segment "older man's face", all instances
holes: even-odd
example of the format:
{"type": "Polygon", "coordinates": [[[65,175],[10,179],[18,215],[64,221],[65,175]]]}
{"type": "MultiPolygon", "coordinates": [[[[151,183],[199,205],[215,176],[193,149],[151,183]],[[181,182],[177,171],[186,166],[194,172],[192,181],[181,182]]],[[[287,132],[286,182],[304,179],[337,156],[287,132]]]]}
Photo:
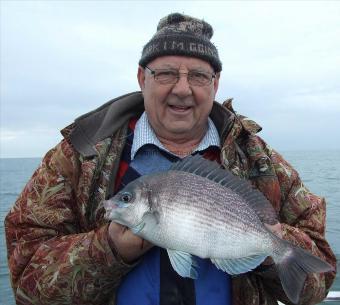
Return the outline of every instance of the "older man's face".
{"type": "MultiPolygon", "coordinates": [[[[138,75],[138,80],[144,96],[145,109],[150,123],[158,136],[164,139],[170,140],[183,139],[194,139],[205,131],[207,124],[207,120],[212,108],[213,102],[218,86],[219,75],[214,78],[210,84],[203,86],[193,86],[188,83],[187,75],[182,74],[179,80],[176,84],[161,84],[155,81],[154,76],[149,72],[139,66],[138,75]]],[[[213,69],[209,63],[200,59],[182,56],[163,56],[155,59],[147,65],[151,70],[164,69],[172,69],[179,70],[180,73],[187,73],[192,70],[213,73],[213,69]]]]}

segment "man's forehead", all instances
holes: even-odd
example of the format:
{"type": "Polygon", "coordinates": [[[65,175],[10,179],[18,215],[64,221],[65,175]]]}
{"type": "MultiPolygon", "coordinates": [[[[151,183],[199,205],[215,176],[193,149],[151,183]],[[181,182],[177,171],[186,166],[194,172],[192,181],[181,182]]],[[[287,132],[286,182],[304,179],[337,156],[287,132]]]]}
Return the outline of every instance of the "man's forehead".
{"type": "Polygon", "coordinates": [[[148,66],[155,68],[174,68],[178,69],[184,67],[182,68],[195,69],[202,69],[210,71],[213,70],[212,66],[207,62],[201,59],[193,57],[183,56],[160,56],[162,57],[157,57],[157,58],[150,62],[148,66]]]}

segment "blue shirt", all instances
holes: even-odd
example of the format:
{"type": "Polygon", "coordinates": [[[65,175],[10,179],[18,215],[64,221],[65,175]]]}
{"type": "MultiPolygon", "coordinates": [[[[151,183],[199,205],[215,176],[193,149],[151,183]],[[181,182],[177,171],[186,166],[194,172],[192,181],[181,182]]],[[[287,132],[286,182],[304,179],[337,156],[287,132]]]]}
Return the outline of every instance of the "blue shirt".
{"type": "MultiPolygon", "coordinates": [[[[160,249],[154,246],[142,259],[139,265],[128,274],[124,278],[117,292],[117,305],[158,305],[160,292],[160,249]]],[[[178,157],[167,150],[157,138],[147,119],[146,113],[144,113],[136,124],[131,152],[131,161],[130,166],[142,175],[169,169],[172,163],[178,160],[178,157]]],[[[217,269],[208,259],[203,259],[195,257],[198,267],[198,278],[194,281],[196,305],[206,305],[210,304],[219,305],[227,305],[231,304],[231,281],[230,276],[226,273],[217,269]]],[[[201,142],[194,151],[202,151],[212,146],[216,146],[220,147],[220,142],[218,133],[212,121],[209,119],[207,131],[201,142]]]]}

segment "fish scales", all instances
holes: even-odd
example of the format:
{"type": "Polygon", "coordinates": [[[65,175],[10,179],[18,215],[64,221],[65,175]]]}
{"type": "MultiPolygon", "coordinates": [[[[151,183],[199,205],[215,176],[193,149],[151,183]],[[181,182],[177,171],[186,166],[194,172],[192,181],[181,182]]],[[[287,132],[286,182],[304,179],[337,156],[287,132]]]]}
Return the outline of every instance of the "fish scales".
{"type": "MultiPolygon", "coordinates": [[[[210,181],[198,176],[193,176],[184,172],[178,173],[170,173],[165,184],[163,181],[164,175],[156,175],[150,185],[154,185],[152,193],[156,192],[156,196],[162,204],[162,214],[159,220],[163,231],[167,233],[169,239],[175,239],[177,243],[171,243],[171,247],[185,247],[185,250],[190,251],[199,244],[199,256],[204,257],[210,256],[217,257],[223,255],[222,251],[234,254],[245,252],[244,244],[240,241],[248,241],[248,243],[254,243],[254,247],[258,244],[266,244],[258,233],[258,230],[251,230],[256,228],[253,224],[254,221],[259,221],[253,211],[250,211],[250,207],[243,203],[241,197],[231,192],[225,192],[225,189],[222,187],[216,191],[216,185],[210,181]],[[239,216],[236,212],[240,204],[245,214],[250,217],[248,226],[244,223],[244,219],[239,216]],[[224,249],[226,244],[233,245],[232,251],[224,249]],[[229,202],[236,203],[230,206],[222,203],[229,202]],[[220,248],[215,246],[220,244],[220,248]],[[186,187],[190,184],[190,188],[186,187]]],[[[165,244],[170,242],[166,239],[161,239],[165,244]]]]}
{"type": "MultiPolygon", "coordinates": [[[[188,221],[190,218],[194,223],[187,223],[191,226],[195,226],[195,222],[201,224],[206,223],[210,226],[213,225],[219,227],[224,226],[226,219],[225,215],[223,215],[224,210],[216,209],[213,215],[211,209],[207,210],[200,210],[200,207],[194,207],[192,206],[186,209],[178,205],[173,200],[171,201],[175,204],[168,209],[162,209],[166,215],[164,215],[164,219],[171,219],[172,216],[177,222],[182,218],[183,214],[188,214],[187,217],[188,221]]],[[[201,204],[206,205],[205,201],[201,201],[201,204]]],[[[238,215],[233,215],[236,216],[238,215]]]]}
{"type": "MultiPolygon", "coordinates": [[[[206,219],[215,223],[223,225],[229,224],[233,227],[237,226],[244,221],[244,217],[239,215],[239,210],[243,209],[243,214],[247,214],[249,218],[249,226],[255,227],[253,225],[254,221],[259,222],[259,219],[252,209],[244,202],[240,196],[232,192],[226,192],[223,187],[216,189],[216,185],[198,176],[191,177],[186,173],[180,173],[176,175],[178,179],[168,179],[172,182],[168,186],[164,186],[168,189],[170,201],[164,198],[164,201],[174,209],[188,209],[197,216],[198,221],[206,219]],[[187,185],[193,186],[188,191],[187,185]],[[229,217],[231,221],[230,220],[227,224],[226,221],[229,217]],[[190,178],[193,180],[190,185],[190,178]],[[187,203],[188,207],[183,204],[187,203]],[[204,183],[204,187],[202,187],[202,183],[204,183]],[[187,198],[183,197],[187,194],[187,198]],[[198,200],[195,198],[201,198],[198,200]]],[[[163,185],[167,184],[159,183],[163,185]]]]}
{"type": "Polygon", "coordinates": [[[267,199],[248,182],[236,177],[228,171],[221,169],[218,164],[205,160],[199,156],[190,156],[172,166],[169,171],[141,177],[130,183],[121,191],[104,203],[107,220],[115,221],[130,228],[136,234],[156,245],[167,249],[171,264],[178,274],[184,277],[196,278],[200,272],[196,270],[195,257],[210,258],[215,267],[231,274],[238,274],[247,272],[257,267],[268,256],[272,257],[276,265],[283,288],[289,298],[293,303],[297,303],[307,274],[313,272],[325,272],[334,270],[331,265],[308,252],[276,236],[265,227],[264,223],[273,224],[277,223],[276,212],[267,199]]]}
{"type": "MultiPolygon", "coordinates": [[[[208,180],[202,187],[202,180],[198,176],[191,178],[185,173],[179,173],[177,181],[174,179],[169,179],[171,183],[163,188],[165,192],[169,192],[168,196],[164,196],[165,203],[162,205],[171,205],[171,208],[177,208],[178,204],[185,209],[190,208],[192,211],[197,210],[201,213],[205,212],[213,214],[215,209],[217,218],[220,214],[220,211],[224,211],[236,217],[239,215],[235,211],[235,206],[237,207],[243,203],[244,207],[238,207],[244,209],[245,214],[249,208],[243,201],[241,197],[231,192],[225,192],[225,188],[222,187],[216,190],[216,186],[208,180]],[[185,186],[191,183],[190,190],[185,186]],[[179,203],[172,198],[178,198],[179,203]]],[[[253,210],[248,215],[254,215],[253,210]]]]}
{"type": "MultiPolygon", "coordinates": [[[[238,213],[239,208],[238,207],[242,202],[237,202],[240,198],[231,193],[217,193],[215,188],[215,193],[211,192],[202,192],[202,186],[203,185],[199,184],[200,188],[194,191],[194,192],[200,200],[191,200],[195,198],[190,195],[188,199],[184,199],[184,201],[189,202],[189,208],[193,213],[196,209],[198,215],[203,215],[221,222],[221,223],[225,223],[225,221],[228,216],[232,216],[232,219],[235,219],[239,221],[243,221],[243,219],[238,213]],[[220,204],[220,202],[229,202],[227,201],[236,203],[236,209],[233,205],[225,204],[220,204]],[[213,196],[212,200],[208,198],[213,196]]],[[[246,204],[242,209],[244,214],[248,213],[250,217],[257,217],[252,210],[251,212],[249,208],[246,204]]],[[[183,184],[181,183],[176,183],[175,181],[169,189],[173,188],[178,190],[183,184]]],[[[172,200],[168,202],[173,208],[177,208],[177,204],[173,201],[176,195],[172,197],[172,200]]],[[[180,201],[184,194],[178,193],[178,195],[180,201]]],[[[183,186],[187,184],[184,181],[183,186]]],[[[254,221],[253,218],[250,220],[254,221]]]]}

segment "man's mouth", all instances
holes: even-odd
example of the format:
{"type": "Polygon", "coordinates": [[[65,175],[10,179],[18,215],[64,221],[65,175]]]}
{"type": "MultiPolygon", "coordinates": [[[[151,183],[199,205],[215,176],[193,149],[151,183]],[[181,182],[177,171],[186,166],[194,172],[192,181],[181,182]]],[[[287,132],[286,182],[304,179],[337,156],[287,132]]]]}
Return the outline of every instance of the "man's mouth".
{"type": "Polygon", "coordinates": [[[180,112],[184,112],[190,109],[192,107],[188,106],[173,105],[169,105],[169,106],[173,111],[180,112]]]}

